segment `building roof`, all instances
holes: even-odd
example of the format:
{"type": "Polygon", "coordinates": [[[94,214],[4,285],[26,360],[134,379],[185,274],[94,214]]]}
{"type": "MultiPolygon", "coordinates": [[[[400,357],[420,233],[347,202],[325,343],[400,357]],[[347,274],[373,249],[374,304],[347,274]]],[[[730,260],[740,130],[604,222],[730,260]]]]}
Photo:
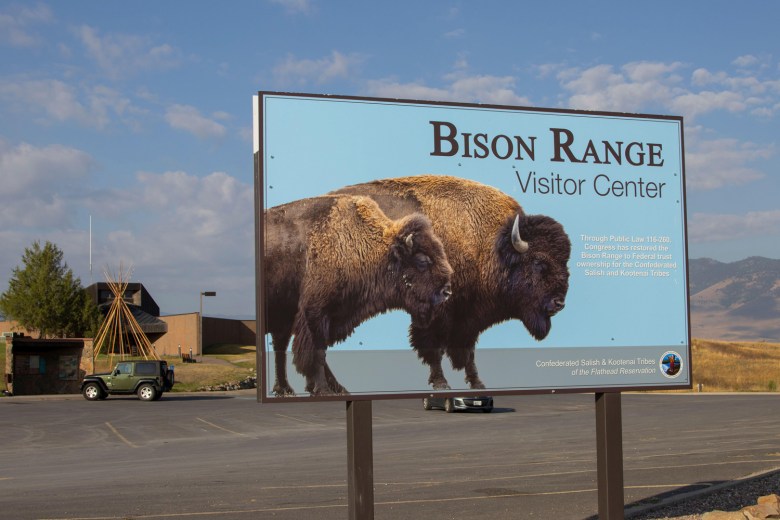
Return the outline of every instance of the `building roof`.
{"type": "MultiPolygon", "coordinates": [[[[139,325],[143,333],[147,335],[152,334],[162,334],[168,332],[168,326],[166,322],[146,312],[136,305],[131,304],[127,304],[127,306],[134,318],[139,325]]],[[[98,306],[104,315],[105,315],[112,304],[108,303],[105,303],[98,306]]]]}
{"type": "Polygon", "coordinates": [[[168,332],[168,327],[167,323],[157,317],[147,313],[140,308],[134,305],[128,305],[131,312],[145,334],[164,333],[168,332]]]}

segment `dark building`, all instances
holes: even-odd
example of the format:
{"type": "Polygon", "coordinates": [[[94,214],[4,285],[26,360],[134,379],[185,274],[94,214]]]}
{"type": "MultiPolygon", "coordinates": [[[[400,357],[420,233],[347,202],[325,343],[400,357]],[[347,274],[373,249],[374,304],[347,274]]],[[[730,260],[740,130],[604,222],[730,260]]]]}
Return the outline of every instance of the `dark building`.
{"type": "MultiPolygon", "coordinates": [[[[160,314],[159,306],[141,283],[127,283],[123,298],[142,331],[151,343],[156,343],[168,330],[168,324],[159,318],[160,314]]],[[[114,294],[107,282],[99,282],[91,285],[85,289],[105,316],[108,312],[114,300],[114,294]]]]}
{"type": "Polygon", "coordinates": [[[86,373],[93,373],[93,339],[75,338],[53,339],[34,339],[19,333],[7,332],[3,334],[5,341],[5,383],[9,392],[15,395],[64,394],[80,392],[80,383],[86,373]]]}

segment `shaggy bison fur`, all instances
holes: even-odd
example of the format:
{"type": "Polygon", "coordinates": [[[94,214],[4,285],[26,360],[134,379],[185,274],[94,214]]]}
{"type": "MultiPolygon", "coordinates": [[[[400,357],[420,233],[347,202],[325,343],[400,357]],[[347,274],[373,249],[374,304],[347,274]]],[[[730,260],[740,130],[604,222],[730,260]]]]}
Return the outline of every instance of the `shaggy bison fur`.
{"type": "Polygon", "coordinates": [[[347,338],[359,324],[373,316],[394,309],[403,309],[411,315],[412,326],[424,328],[433,319],[436,309],[450,297],[452,270],[440,241],[426,216],[413,212],[391,221],[374,201],[366,197],[341,195],[307,198],[268,209],[265,214],[264,274],[267,316],[266,331],[271,334],[275,355],[276,380],[272,391],[278,396],[295,395],[286,377],[286,347],[293,335],[293,364],[306,379],[306,390],[313,395],[348,393],[329,369],[326,360],[326,348],[347,338]]]}

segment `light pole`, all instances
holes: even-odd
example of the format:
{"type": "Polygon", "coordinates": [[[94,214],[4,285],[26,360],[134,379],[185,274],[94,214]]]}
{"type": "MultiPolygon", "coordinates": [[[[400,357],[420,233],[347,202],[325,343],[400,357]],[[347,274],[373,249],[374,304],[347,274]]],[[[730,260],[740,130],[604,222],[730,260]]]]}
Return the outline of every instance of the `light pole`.
{"type": "Polygon", "coordinates": [[[202,334],[202,322],[203,296],[210,297],[216,296],[216,291],[205,291],[200,293],[200,308],[198,320],[199,321],[198,334],[198,349],[201,359],[203,355],[202,334]]]}

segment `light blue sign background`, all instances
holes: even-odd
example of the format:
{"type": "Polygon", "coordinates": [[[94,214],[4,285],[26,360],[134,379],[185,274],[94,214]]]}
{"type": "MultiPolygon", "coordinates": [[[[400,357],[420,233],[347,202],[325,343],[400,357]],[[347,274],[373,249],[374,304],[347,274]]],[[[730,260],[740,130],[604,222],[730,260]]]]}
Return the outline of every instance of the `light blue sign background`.
{"type": "MultiPolygon", "coordinates": [[[[320,195],[344,186],[376,179],[425,174],[453,175],[491,185],[516,199],[528,214],[545,214],[562,223],[571,240],[570,279],[565,309],[553,318],[551,332],[541,343],[533,339],[518,319],[496,325],[480,335],[477,356],[480,348],[498,349],[604,347],[630,349],[634,347],[675,348],[688,364],[689,338],[682,134],[682,121],[677,118],[523,110],[371,100],[263,94],[258,97],[262,113],[261,128],[255,144],[262,155],[265,208],[302,198],[320,195]],[[662,269],[668,276],[630,277],[619,273],[634,268],[588,268],[582,262],[605,261],[582,258],[582,254],[596,252],[585,247],[597,243],[582,236],[662,237],[663,242],[642,242],[667,247],[672,259],[654,262],[673,262],[675,267],[662,269]],[[534,161],[524,153],[524,160],[462,157],[462,150],[453,157],[432,156],[434,136],[432,121],[452,122],[460,132],[513,136],[536,137],[534,161]],[[581,156],[589,139],[603,155],[603,140],[661,144],[663,167],[604,164],[553,162],[553,128],[567,128],[576,137],[571,149],[581,156]],[[593,190],[593,179],[604,174],[612,181],[637,181],[665,183],[661,197],[598,196],[593,190]],[[523,192],[517,174],[524,180],[530,171],[543,178],[558,173],[562,178],[583,179],[582,192],[574,195],[523,192]],[[590,271],[618,271],[616,276],[585,274],[590,271]]],[[[337,350],[375,350],[410,349],[407,336],[409,316],[399,311],[373,318],[359,327],[337,350]]],[[[678,382],[688,383],[687,375],[678,382]]],[[[267,351],[272,351],[267,337],[267,351]]]]}

